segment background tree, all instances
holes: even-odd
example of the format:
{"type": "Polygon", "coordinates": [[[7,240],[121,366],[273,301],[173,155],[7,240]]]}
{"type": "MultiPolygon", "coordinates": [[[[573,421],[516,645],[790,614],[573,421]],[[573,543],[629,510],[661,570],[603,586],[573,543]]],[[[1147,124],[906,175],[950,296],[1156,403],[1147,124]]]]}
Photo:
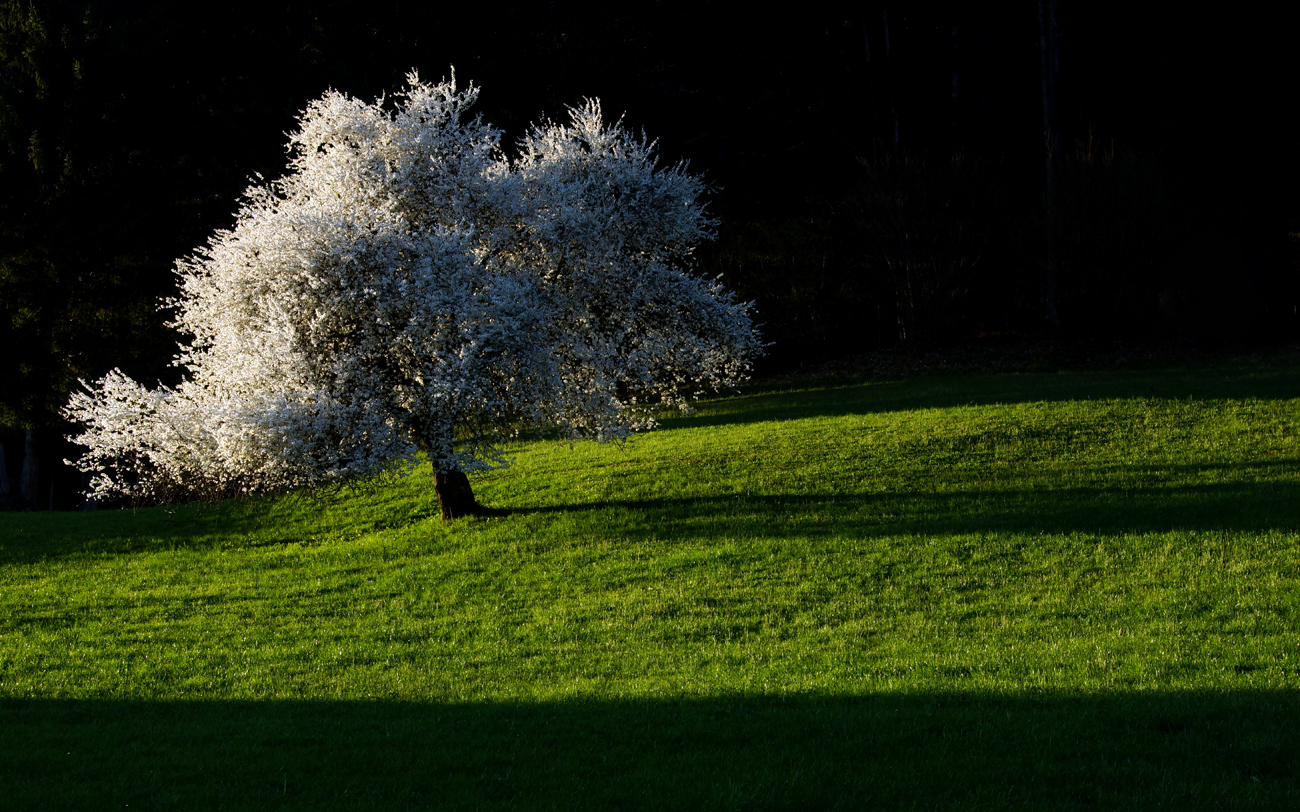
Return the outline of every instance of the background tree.
{"type": "Polygon", "coordinates": [[[34,3],[5,0],[0,6],[0,348],[0,441],[8,441],[17,479],[17,503],[27,508],[52,506],[56,494],[66,500],[81,484],[73,472],[57,463],[70,452],[62,438],[67,428],[58,414],[79,377],[101,374],[115,363],[150,370],[161,368],[168,356],[157,351],[166,330],[157,315],[156,301],[170,289],[170,276],[150,260],[160,241],[152,229],[167,231],[168,218],[153,216],[133,192],[143,185],[114,129],[122,111],[112,70],[120,48],[134,46],[106,28],[95,4],[88,2],[34,3]]]}
{"type": "Polygon", "coordinates": [[[414,75],[393,109],[332,92],[310,104],[290,140],[290,172],[275,182],[250,187],[233,230],[219,232],[199,254],[184,263],[176,326],[194,338],[179,356],[188,376],[178,387],[148,390],[116,371],[71,400],[67,416],[85,425],[83,469],[94,474],[95,495],[167,500],[262,493],[345,483],[384,474],[423,455],[432,465],[444,519],[478,511],[465,473],[506,464],[497,443],[523,425],[559,426],[574,437],[617,440],[654,423],[642,404],[683,405],[696,386],[715,388],[741,381],[760,349],[747,309],[717,284],[689,274],[692,250],[712,229],[699,198],[705,187],[683,167],[657,168],[652,146],[603,121],[596,102],[570,110],[570,124],[538,124],[525,135],[513,162],[499,153],[500,132],[466,114],[478,91],[423,83],[414,75]]]}

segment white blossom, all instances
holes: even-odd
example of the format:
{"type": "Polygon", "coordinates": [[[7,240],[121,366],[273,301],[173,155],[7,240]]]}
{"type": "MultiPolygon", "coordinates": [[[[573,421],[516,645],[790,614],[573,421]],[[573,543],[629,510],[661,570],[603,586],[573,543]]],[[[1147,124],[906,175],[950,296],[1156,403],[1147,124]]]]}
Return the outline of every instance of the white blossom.
{"type": "Polygon", "coordinates": [[[309,104],[290,139],[286,176],[248,188],[235,224],[177,266],[180,282],[174,326],[193,338],[178,355],[185,382],[150,391],[116,370],[73,396],[64,413],[83,426],[81,470],[93,472],[92,494],[163,500],[273,492],[355,481],[402,468],[424,454],[440,472],[466,472],[503,465],[500,441],[524,425],[559,427],[574,438],[618,439],[652,425],[645,403],[683,406],[692,393],[741,381],[761,349],[749,311],[718,283],[691,274],[692,251],[714,228],[700,199],[706,187],[683,166],[658,168],[653,145],[603,121],[598,101],[571,110],[569,123],[535,125],[510,159],[500,149],[500,132],[468,114],[478,90],[424,83],[413,73],[394,104],[364,102],[332,91],[309,104]]]}

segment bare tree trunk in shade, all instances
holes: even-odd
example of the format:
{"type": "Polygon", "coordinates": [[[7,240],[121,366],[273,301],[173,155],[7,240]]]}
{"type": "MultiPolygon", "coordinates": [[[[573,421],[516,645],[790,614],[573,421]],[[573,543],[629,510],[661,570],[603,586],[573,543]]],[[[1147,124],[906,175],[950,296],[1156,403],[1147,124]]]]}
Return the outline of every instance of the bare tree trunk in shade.
{"type": "Polygon", "coordinates": [[[988,146],[988,90],[986,56],[986,27],[981,26],[978,39],[979,103],[980,129],[980,144],[981,150],[986,150],[988,146]]]}
{"type": "Polygon", "coordinates": [[[8,475],[5,454],[4,442],[0,439],[0,504],[6,501],[10,491],[10,483],[8,475]]]}
{"type": "Polygon", "coordinates": [[[951,128],[954,146],[955,148],[958,143],[959,115],[958,107],[959,103],[959,60],[960,56],[959,49],[959,27],[954,19],[951,31],[952,64],[951,75],[951,104],[950,108],[951,120],[951,128]]]}
{"type": "Polygon", "coordinates": [[[24,458],[20,478],[20,495],[25,505],[33,509],[37,508],[38,502],[38,472],[39,466],[36,452],[35,433],[34,429],[27,429],[25,435],[24,458]]]}
{"type": "Polygon", "coordinates": [[[873,145],[877,143],[880,132],[880,117],[876,89],[875,72],[872,67],[871,62],[872,56],[867,21],[866,10],[862,9],[862,38],[864,61],[866,67],[865,76],[870,95],[873,139],[873,145]]]}
{"type": "Polygon", "coordinates": [[[1046,302],[1046,314],[1049,324],[1055,327],[1060,325],[1058,301],[1060,250],[1060,228],[1056,195],[1056,164],[1060,158],[1061,140],[1058,112],[1059,105],[1058,86],[1060,35],[1057,17],[1057,0],[1039,0],[1037,5],[1040,36],[1040,57],[1045,149],[1045,202],[1047,235],[1046,302]]]}
{"type": "Polygon", "coordinates": [[[892,49],[887,8],[882,7],[882,15],[884,30],[886,80],[888,89],[890,114],[892,127],[892,147],[895,152],[899,147],[899,121],[896,106],[893,77],[892,49]]]}

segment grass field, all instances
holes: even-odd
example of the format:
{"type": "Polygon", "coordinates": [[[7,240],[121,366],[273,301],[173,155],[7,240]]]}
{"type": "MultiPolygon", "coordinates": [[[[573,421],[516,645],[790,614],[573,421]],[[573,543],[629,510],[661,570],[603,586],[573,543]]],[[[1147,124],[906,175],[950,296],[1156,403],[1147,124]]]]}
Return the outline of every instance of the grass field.
{"type": "Polygon", "coordinates": [[[422,809],[1300,808],[1300,369],[1255,365],[1161,371],[936,378],[718,399],[625,447],[533,442],[514,447],[515,467],[476,479],[476,494],[503,515],[441,524],[425,472],[362,493],[196,509],[0,515],[0,809],[422,809]]]}

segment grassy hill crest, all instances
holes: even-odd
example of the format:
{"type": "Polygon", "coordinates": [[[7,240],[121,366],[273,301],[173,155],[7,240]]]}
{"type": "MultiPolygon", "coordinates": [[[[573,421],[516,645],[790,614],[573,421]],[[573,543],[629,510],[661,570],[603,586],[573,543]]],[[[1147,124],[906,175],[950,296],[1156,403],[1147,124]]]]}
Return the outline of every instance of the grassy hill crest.
{"type": "Polygon", "coordinates": [[[1296,798],[1300,620],[1300,370],[1268,365],[1149,371],[949,377],[754,394],[712,401],[623,447],[541,441],[516,444],[514,467],[478,478],[477,495],[502,515],[441,523],[426,471],[359,492],[191,509],[0,515],[0,718],[26,738],[11,738],[0,773],[29,797],[77,797],[76,782],[162,809],[189,799],[236,808],[347,807],[342,792],[364,790],[379,808],[402,797],[416,805],[692,807],[692,794],[726,808],[843,806],[851,797],[997,807],[1019,799],[1068,809],[1103,802],[1266,805],[1296,798]],[[189,741],[208,763],[247,773],[213,782],[160,754],[165,741],[189,741]],[[500,796],[444,756],[453,752],[487,776],[514,769],[532,781],[500,796]],[[99,743],[95,768],[45,763],[76,736],[99,743]],[[274,740],[288,741],[283,787],[271,767],[226,749],[235,740],[249,753],[272,752],[274,740]],[[970,786],[922,788],[893,773],[910,765],[933,782],[956,769],[970,786]],[[381,764],[394,726],[411,759],[422,775],[381,764]],[[389,777],[388,788],[334,773],[352,758],[389,777]],[[583,803],[561,803],[577,780],[597,788],[583,803]],[[166,781],[147,784],[143,765],[159,758],[166,781]],[[908,762],[897,748],[914,739],[928,754],[908,762]],[[1010,795],[989,794],[985,779],[1010,782],[1010,795]],[[529,760],[529,748],[550,748],[559,761],[529,760]],[[1182,777],[1165,784],[1142,783],[1161,769],[1182,777]],[[615,766],[587,763],[609,745],[615,766]],[[1079,749],[1051,732],[1099,741],[1079,749]],[[985,736],[996,749],[970,749],[985,736]]]}

